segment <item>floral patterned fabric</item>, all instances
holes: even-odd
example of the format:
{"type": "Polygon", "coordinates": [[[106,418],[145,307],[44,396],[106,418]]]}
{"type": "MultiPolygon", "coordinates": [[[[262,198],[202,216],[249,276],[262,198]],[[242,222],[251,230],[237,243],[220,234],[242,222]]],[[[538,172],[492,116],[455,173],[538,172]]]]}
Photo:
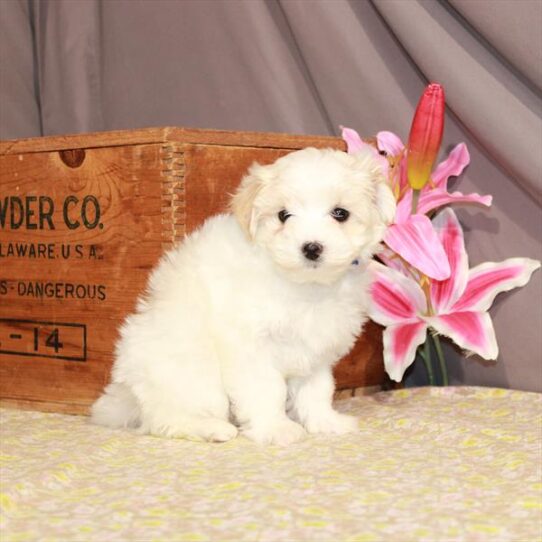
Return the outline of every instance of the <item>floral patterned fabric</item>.
{"type": "Polygon", "coordinates": [[[289,447],[259,447],[241,437],[222,445],[162,439],[91,426],[86,418],[2,409],[1,414],[1,542],[75,541],[334,541],[367,542],[462,541],[536,541],[542,538],[542,479],[541,466],[542,396],[538,394],[487,388],[419,388],[355,397],[336,402],[339,410],[360,415],[360,433],[343,436],[311,436],[289,447]]]}

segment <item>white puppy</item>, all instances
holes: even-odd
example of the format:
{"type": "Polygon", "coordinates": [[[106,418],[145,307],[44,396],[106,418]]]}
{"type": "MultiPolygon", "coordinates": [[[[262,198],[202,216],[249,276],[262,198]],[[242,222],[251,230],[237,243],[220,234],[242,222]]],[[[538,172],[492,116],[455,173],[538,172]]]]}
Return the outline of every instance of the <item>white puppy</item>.
{"type": "Polygon", "coordinates": [[[368,154],[353,156],[340,151],[309,148],[286,155],[269,166],[253,165],[232,200],[232,213],[215,216],[164,256],[151,276],[147,292],[138,302],[136,313],[128,317],[121,330],[110,384],[92,408],[93,422],[113,427],[138,427],[142,433],[226,442],[240,432],[259,443],[287,444],[298,439],[306,432],[343,433],[357,429],[357,420],[332,410],[333,383],[332,367],[351,348],[365,321],[367,278],[366,267],[395,211],[395,200],[374,158],[368,154]]]}

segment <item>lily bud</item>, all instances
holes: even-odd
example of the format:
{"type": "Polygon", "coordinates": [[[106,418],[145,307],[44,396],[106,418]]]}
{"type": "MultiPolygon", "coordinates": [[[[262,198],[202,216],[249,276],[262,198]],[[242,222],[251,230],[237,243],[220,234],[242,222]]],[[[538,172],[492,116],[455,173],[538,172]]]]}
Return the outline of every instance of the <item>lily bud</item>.
{"type": "Polygon", "coordinates": [[[430,179],[431,172],[441,144],[444,125],[445,100],[443,86],[434,83],[427,86],[418,104],[411,127],[408,144],[407,161],[407,173],[408,181],[413,190],[421,190],[430,179]]]}

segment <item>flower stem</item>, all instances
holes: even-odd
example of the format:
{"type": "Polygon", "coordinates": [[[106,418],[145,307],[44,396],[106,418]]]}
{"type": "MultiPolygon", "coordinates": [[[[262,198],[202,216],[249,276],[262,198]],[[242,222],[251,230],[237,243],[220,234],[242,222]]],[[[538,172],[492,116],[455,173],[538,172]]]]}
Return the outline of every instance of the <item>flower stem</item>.
{"type": "Polygon", "coordinates": [[[433,335],[433,339],[439,362],[440,369],[442,378],[442,386],[448,386],[449,382],[447,368],[439,338],[437,334],[433,335]]]}
{"type": "Polygon", "coordinates": [[[411,213],[412,215],[416,214],[419,199],[420,195],[420,190],[416,189],[413,189],[412,196],[412,202],[411,213]]]}
{"type": "Polygon", "coordinates": [[[423,349],[420,346],[419,352],[424,362],[428,376],[430,386],[431,385],[435,385],[435,381],[431,358],[429,338],[427,338],[424,344],[423,349]]]}

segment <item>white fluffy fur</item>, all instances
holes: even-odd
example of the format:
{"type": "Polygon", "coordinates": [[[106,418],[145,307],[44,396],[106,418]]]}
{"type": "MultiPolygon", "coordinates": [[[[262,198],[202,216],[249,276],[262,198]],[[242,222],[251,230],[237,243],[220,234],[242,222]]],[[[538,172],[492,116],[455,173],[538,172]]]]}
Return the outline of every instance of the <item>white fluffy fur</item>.
{"type": "Polygon", "coordinates": [[[253,165],[232,200],[232,213],[215,216],[164,256],[151,276],[147,292],[122,327],[112,374],[112,382],[91,409],[93,422],[113,427],[137,427],[142,433],[226,442],[240,432],[259,443],[287,444],[301,438],[306,431],[340,433],[357,430],[357,420],[332,410],[334,384],[331,371],[334,363],[349,351],[365,320],[367,276],[364,267],[378,245],[395,209],[394,199],[371,155],[352,156],[339,151],[307,149],[289,154],[268,166],[253,165]],[[317,263],[305,258],[300,247],[307,242],[319,242],[325,248],[317,263]],[[338,206],[350,211],[348,220],[339,224],[329,213],[338,206]],[[285,208],[292,216],[283,224],[276,215],[285,208]]]}

